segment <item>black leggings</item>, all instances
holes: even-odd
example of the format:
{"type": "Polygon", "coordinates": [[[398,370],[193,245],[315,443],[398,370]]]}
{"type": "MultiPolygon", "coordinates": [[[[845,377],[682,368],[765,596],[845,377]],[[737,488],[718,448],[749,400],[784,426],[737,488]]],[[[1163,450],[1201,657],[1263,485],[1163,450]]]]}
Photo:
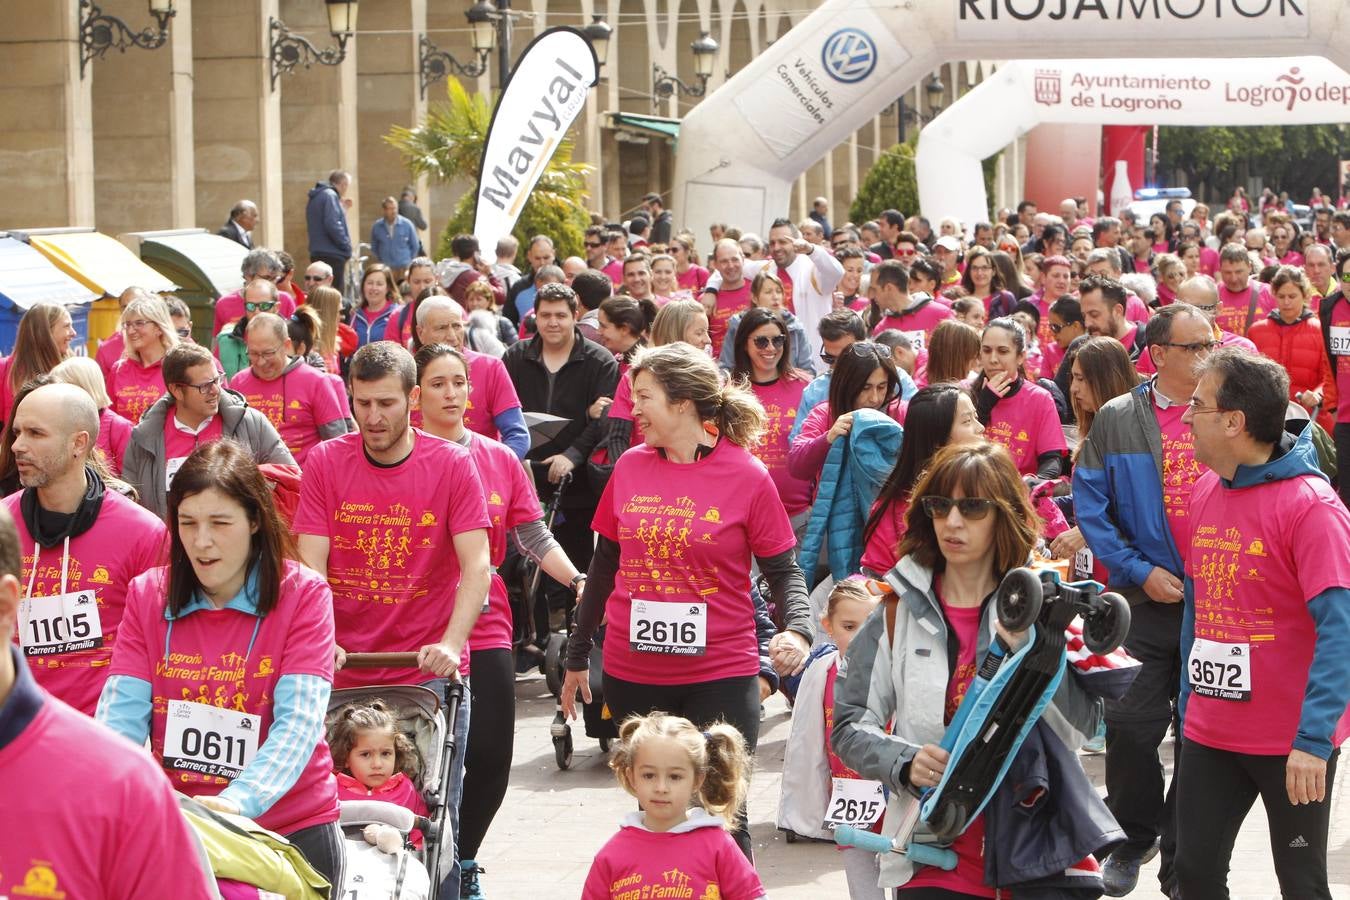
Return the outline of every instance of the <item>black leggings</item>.
{"type": "Polygon", "coordinates": [[[469,733],[464,761],[466,769],[460,809],[460,831],[458,841],[461,860],[475,860],[482,841],[507,793],[513,751],[515,712],[513,655],[511,649],[490,649],[471,652],[472,695],[469,733]]]}
{"type": "Polygon", "coordinates": [[[1185,739],[1182,750],[1183,777],[1178,780],[1176,877],[1184,900],[1228,900],[1227,876],[1235,839],[1258,794],[1267,814],[1272,857],[1283,897],[1302,900],[1330,900],[1327,869],[1327,847],[1331,793],[1339,750],[1333,752],[1327,763],[1325,801],[1295,806],[1288,799],[1285,777],[1287,757],[1243,754],[1218,750],[1185,739]]]}
{"type": "Polygon", "coordinates": [[[331,897],[341,897],[345,876],[345,847],[341,830],[337,822],[333,822],[301,829],[285,836],[302,853],[313,868],[332,884],[331,897]]]}
{"type": "MultiPolygon", "coordinates": [[[[683,717],[703,728],[721,719],[739,730],[746,742],[748,752],[752,754],[756,748],[760,723],[759,675],[742,676],[681,685],[651,685],[622,680],[605,673],[603,677],[604,699],[615,721],[620,723],[631,714],[644,715],[656,710],[683,717]]],[[[732,836],[747,858],[754,864],[746,810],[743,805],[737,816],[737,827],[732,836]]]]}

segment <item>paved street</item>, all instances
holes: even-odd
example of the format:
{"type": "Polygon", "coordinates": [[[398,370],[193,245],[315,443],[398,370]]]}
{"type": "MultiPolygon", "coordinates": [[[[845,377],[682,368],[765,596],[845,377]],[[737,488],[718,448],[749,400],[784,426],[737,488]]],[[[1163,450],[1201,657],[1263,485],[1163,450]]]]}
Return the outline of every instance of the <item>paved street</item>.
{"type": "MultiPolygon", "coordinates": [[[[578,897],[593,855],[616,829],[619,818],[635,807],[633,801],[617,787],[596,741],[585,737],[579,722],[573,726],[576,754],[570,771],[557,770],[547,728],[555,709],[541,677],[534,677],[517,682],[518,724],[511,789],[478,858],[487,871],[482,883],[490,900],[578,897]]],[[[821,897],[846,897],[845,883],[831,847],[821,844],[787,844],[774,826],[783,752],[790,722],[784,701],[776,695],[769,701],[750,797],[750,816],[759,872],[773,900],[803,900],[821,897]]],[[[1280,896],[1269,858],[1264,816],[1258,803],[1246,823],[1235,854],[1230,884],[1235,900],[1263,900],[1280,896]]],[[[1333,897],[1350,900],[1350,798],[1346,797],[1347,780],[1341,770],[1330,839],[1333,897]]],[[[1134,897],[1156,897],[1156,862],[1149,866],[1134,897]]],[[[1089,773],[1101,784],[1102,757],[1087,759],[1089,773]]]]}

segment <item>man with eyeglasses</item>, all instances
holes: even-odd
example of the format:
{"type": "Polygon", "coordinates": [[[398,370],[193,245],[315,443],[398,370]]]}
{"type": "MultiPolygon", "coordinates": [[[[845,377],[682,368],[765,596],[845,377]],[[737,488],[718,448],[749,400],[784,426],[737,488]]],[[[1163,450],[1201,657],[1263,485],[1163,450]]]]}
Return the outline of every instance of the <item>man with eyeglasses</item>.
{"type": "Polygon", "coordinates": [[[295,356],[285,320],[272,313],[260,313],[251,317],[246,328],[245,337],[249,367],[238,372],[230,381],[230,387],[243,396],[250,407],[264,414],[283,439],[296,462],[302,466],[311,449],[320,442],[348,433],[346,409],[339,405],[331,384],[322,372],[295,356]]]}
{"type": "Polygon", "coordinates": [[[327,263],[320,261],[315,261],[310,264],[303,277],[303,287],[308,294],[318,287],[329,287],[333,286],[334,273],[332,267],[327,263]]]}
{"type": "MultiPolygon", "coordinates": [[[[284,268],[278,254],[262,247],[249,252],[241,263],[242,285],[246,286],[256,279],[263,279],[275,285],[284,276],[284,268]]],[[[212,339],[220,334],[225,328],[239,320],[246,312],[243,294],[244,286],[238,290],[220,297],[214,305],[212,339]]],[[[295,310],[295,299],[288,293],[278,292],[279,307],[276,311],[284,317],[289,317],[295,310]]]]}
{"type": "Polygon", "coordinates": [[[1179,888],[1187,900],[1226,898],[1233,839],[1258,795],[1264,805],[1275,872],[1285,897],[1330,899],[1327,868],[1328,835],[1339,750],[1350,732],[1350,518],[1321,471],[1308,427],[1297,438],[1285,429],[1290,383],[1284,368],[1266,358],[1224,349],[1202,361],[1185,418],[1193,432],[1196,457],[1212,469],[1195,486],[1191,497],[1192,537],[1185,582],[1180,703],[1185,730],[1177,732],[1184,775],[1179,781],[1176,871],[1179,888]]]}
{"type": "Polygon", "coordinates": [[[1170,789],[1165,786],[1157,749],[1177,717],[1176,701],[1181,667],[1182,578],[1190,543],[1190,493],[1204,469],[1197,463],[1192,434],[1181,418],[1196,384],[1195,368],[1215,344],[1211,322],[1193,306],[1180,302],[1161,308],[1145,327],[1143,340],[1158,375],[1126,394],[1107,401],[1096,414],[1088,435],[1083,435],[1073,479],[1075,510],[1088,555],[1075,567],[1091,569],[1093,557],[1109,570],[1109,588],[1123,594],[1132,606],[1132,621],[1124,647],[1141,663],[1140,672],[1124,699],[1106,705],[1106,801],[1127,836],[1102,867],[1107,896],[1125,896],[1136,887],[1141,866],[1162,850],[1160,881],[1164,893],[1171,891],[1176,840],[1176,771],[1170,789]]]}
{"type": "Polygon", "coordinates": [[[148,409],[132,432],[123,466],[122,478],[137,488],[140,504],[163,519],[167,513],[167,492],[184,460],[198,445],[229,438],[251,453],[256,463],[296,466],[295,460],[267,418],[258,411],[250,408],[242,396],[223,388],[225,378],[217,370],[211,354],[202,346],[181,344],[168,351],[161,368],[168,393],[148,409]]]}
{"type": "Polygon", "coordinates": [[[242,293],[243,314],[229,327],[216,336],[212,349],[214,354],[227,378],[231,378],[248,365],[245,331],[251,317],[260,313],[278,313],[281,307],[280,296],[274,284],[269,280],[258,278],[248,283],[242,293]]]}

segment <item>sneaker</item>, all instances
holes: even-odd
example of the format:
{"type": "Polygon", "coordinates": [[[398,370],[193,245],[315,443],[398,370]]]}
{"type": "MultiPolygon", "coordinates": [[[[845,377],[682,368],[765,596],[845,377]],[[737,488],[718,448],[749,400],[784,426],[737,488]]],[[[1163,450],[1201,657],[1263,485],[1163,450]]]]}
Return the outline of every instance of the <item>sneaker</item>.
{"type": "Polygon", "coordinates": [[[1159,853],[1159,842],[1155,839],[1147,849],[1141,853],[1122,848],[1112,853],[1102,868],[1102,882],[1105,895],[1111,897],[1123,897],[1128,895],[1136,888],[1141,867],[1159,853]]]}
{"type": "Polygon", "coordinates": [[[1105,749],[1105,724],[1104,719],[1100,724],[1097,731],[1094,736],[1083,744],[1081,748],[1081,752],[1091,755],[1096,755],[1104,753],[1105,749]]]}
{"type": "Polygon", "coordinates": [[[479,884],[479,876],[486,871],[473,860],[461,860],[461,875],[460,896],[461,900],[484,900],[484,895],[479,884]]]}

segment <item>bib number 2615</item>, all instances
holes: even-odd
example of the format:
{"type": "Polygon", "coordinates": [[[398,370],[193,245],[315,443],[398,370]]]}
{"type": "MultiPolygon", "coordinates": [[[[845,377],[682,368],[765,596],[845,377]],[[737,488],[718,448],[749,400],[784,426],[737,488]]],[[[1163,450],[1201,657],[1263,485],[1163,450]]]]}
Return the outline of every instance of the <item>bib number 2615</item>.
{"type": "Polygon", "coordinates": [[[635,651],[676,655],[703,655],[706,651],[707,616],[705,604],[640,600],[633,600],[630,630],[630,648],[635,651]]]}

